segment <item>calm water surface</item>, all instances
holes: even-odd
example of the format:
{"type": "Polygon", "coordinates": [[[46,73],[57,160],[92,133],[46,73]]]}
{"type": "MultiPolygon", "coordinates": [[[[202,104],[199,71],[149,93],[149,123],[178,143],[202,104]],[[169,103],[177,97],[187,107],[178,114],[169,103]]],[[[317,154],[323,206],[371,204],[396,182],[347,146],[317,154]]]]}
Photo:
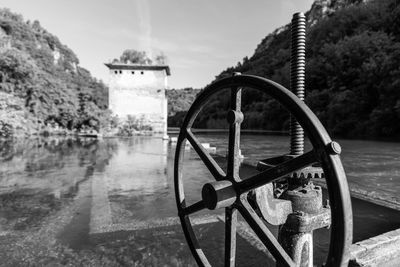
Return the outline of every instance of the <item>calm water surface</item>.
{"type": "MultiPolygon", "coordinates": [[[[13,143],[2,142],[0,150],[0,254],[4,260],[3,266],[38,264],[108,265],[167,266],[195,266],[178,225],[146,230],[148,223],[157,220],[161,222],[176,216],[176,208],[173,184],[173,159],[174,145],[160,139],[147,137],[136,137],[128,139],[114,139],[100,140],[82,139],[78,140],[54,138],[20,141],[13,143]],[[137,230],[138,225],[144,226],[137,230]]],[[[342,158],[350,185],[361,189],[391,196],[396,198],[400,189],[400,143],[339,140],[343,149],[342,158]]],[[[356,241],[382,232],[400,227],[400,216],[397,212],[353,199],[355,208],[356,241]],[[365,219],[370,222],[365,226],[365,219]]],[[[247,161],[254,162],[260,159],[283,154],[288,151],[288,137],[278,136],[243,135],[241,139],[242,152],[247,161]]],[[[194,151],[188,149],[185,156],[184,175],[186,180],[185,191],[189,203],[199,200],[202,185],[212,179],[194,151]]],[[[213,262],[221,263],[223,252],[220,248],[223,240],[223,224],[216,223],[196,227],[199,238],[213,262]]],[[[238,238],[239,266],[256,266],[266,258],[257,250],[252,249],[244,239],[238,238]]],[[[222,135],[200,135],[200,141],[216,146],[218,155],[226,155],[227,139],[222,135]]],[[[317,233],[316,248],[325,252],[329,231],[317,233]]],[[[243,168],[241,173],[249,176],[252,170],[243,168]]],[[[218,162],[224,167],[224,159],[218,158],[218,162]]]]}
{"type": "MultiPolygon", "coordinates": [[[[341,156],[350,186],[356,187],[370,192],[374,191],[381,194],[386,194],[398,198],[400,190],[400,143],[356,140],[337,140],[342,147],[342,152],[341,156]]],[[[282,136],[244,135],[241,135],[241,149],[245,159],[252,163],[256,162],[260,159],[281,155],[289,152],[289,137],[282,136]]],[[[227,149],[227,138],[222,135],[203,135],[202,141],[208,142],[217,147],[217,153],[224,154],[227,149]]],[[[306,150],[311,147],[309,143],[306,143],[306,150]]]]}

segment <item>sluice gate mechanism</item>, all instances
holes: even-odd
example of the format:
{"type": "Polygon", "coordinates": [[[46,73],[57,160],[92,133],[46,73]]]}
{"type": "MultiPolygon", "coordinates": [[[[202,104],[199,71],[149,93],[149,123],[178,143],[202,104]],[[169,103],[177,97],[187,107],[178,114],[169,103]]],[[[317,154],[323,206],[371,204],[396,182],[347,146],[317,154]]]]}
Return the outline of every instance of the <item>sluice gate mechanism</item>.
{"type": "MultiPolygon", "coordinates": [[[[217,82],[206,88],[193,104],[183,124],[177,143],[175,162],[175,186],[179,215],[184,232],[190,248],[199,265],[204,266],[210,265],[198,243],[188,216],[203,209],[225,209],[225,266],[234,266],[236,224],[238,211],[278,262],[285,266],[298,266],[304,255],[312,252],[312,230],[328,226],[331,220],[331,244],[326,266],[345,266],[348,261],[348,254],[352,239],[352,218],[350,196],[344,171],[339,157],[340,149],[338,144],[332,141],[324,128],[317,118],[306,105],[287,89],[269,80],[254,76],[236,75],[217,82]],[[313,145],[313,149],[301,155],[285,155],[279,164],[266,164],[267,160],[262,161],[263,171],[243,181],[239,175],[239,161],[238,152],[239,148],[240,124],[244,118],[240,110],[241,92],[242,87],[257,89],[272,96],[288,109],[303,127],[313,145]],[[196,115],[207,100],[214,94],[226,88],[231,88],[231,110],[227,116],[230,124],[227,174],[225,173],[205,150],[190,130],[196,115]],[[203,185],[201,201],[186,207],[183,180],[181,168],[186,140],[188,140],[217,181],[203,185]],[[293,174],[317,163],[321,164],[328,185],[330,209],[323,207],[321,188],[298,178],[293,174]],[[263,218],[273,224],[285,222],[282,226],[279,243],[268,229],[253,207],[249,193],[253,190],[257,191],[264,187],[267,197],[259,198],[268,202],[257,207],[267,207],[261,211],[263,218]],[[291,201],[275,199],[269,185],[289,175],[289,189],[284,192],[291,201]]],[[[310,263],[303,266],[312,266],[312,257],[306,256],[310,263]]]]}
{"type": "Polygon", "coordinates": [[[317,117],[304,103],[305,59],[305,15],[297,12],[292,18],[292,37],[290,90],[270,80],[260,77],[235,73],[230,76],[214,82],[201,92],[190,108],[182,124],[176,147],[174,170],[174,178],[177,207],[181,225],[190,250],[199,266],[213,266],[200,244],[195,232],[190,218],[203,210],[220,210],[226,212],[222,219],[225,224],[224,266],[235,266],[236,244],[236,235],[239,227],[238,212],[275,260],[277,266],[315,266],[313,260],[313,231],[324,228],[330,228],[330,243],[324,266],[348,266],[354,250],[352,242],[353,221],[351,199],[345,172],[340,158],[341,148],[337,142],[333,141],[317,117]],[[245,87],[267,94],[288,110],[291,116],[290,127],[290,150],[288,154],[259,161],[257,167],[258,173],[244,180],[239,176],[240,159],[239,155],[241,124],[245,118],[241,110],[242,92],[245,87]],[[201,144],[193,132],[192,127],[196,117],[211,97],[223,90],[230,90],[230,109],[227,115],[229,127],[227,166],[226,173],[201,144]],[[198,202],[190,205],[186,203],[185,189],[185,177],[182,170],[186,143],[191,145],[216,181],[204,184],[198,202]],[[325,179],[325,184],[328,194],[329,202],[324,205],[321,186],[312,184],[314,179],[320,180],[325,179]],[[304,133],[309,139],[313,149],[304,153],[304,133]],[[279,226],[278,238],[268,229],[267,224],[279,226]]]}

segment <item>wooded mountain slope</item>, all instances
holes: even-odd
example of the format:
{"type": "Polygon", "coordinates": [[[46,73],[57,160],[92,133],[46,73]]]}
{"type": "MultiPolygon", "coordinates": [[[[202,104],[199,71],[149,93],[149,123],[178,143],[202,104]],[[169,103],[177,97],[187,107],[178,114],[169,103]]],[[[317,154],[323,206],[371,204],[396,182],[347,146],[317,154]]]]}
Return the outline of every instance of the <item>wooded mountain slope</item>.
{"type": "Polygon", "coordinates": [[[101,82],[92,77],[89,71],[79,66],[79,61],[76,55],[66,46],[61,43],[58,38],[45,30],[38,21],[24,21],[22,16],[13,13],[7,9],[0,9],[0,135],[4,137],[36,133],[40,131],[46,124],[56,124],[62,128],[71,130],[84,127],[99,128],[107,106],[107,87],[101,82]]]}
{"type": "Polygon", "coordinates": [[[168,127],[179,127],[183,120],[187,110],[188,110],[195,99],[197,95],[200,91],[200,89],[186,88],[182,89],[172,89],[166,90],[166,94],[168,101],[168,127]]]}
{"type": "MultiPolygon", "coordinates": [[[[350,1],[328,1],[320,0],[315,2],[310,11],[306,13],[308,17],[306,63],[306,102],[332,134],[337,137],[360,138],[389,138],[400,139],[400,2],[392,0],[350,1]]],[[[290,46],[290,26],[286,25],[266,37],[258,46],[253,56],[249,58],[245,58],[234,67],[228,68],[218,76],[221,77],[235,71],[262,76],[273,80],[289,88],[290,46]]],[[[264,95],[254,91],[245,91],[243,97],[243,109],[246,117],[242,127],[255,129],[288,130],[288,114],[281,106],[264,95]]],[[[199,113],[198,127],[210,127],[226,117],[227,95],[221,94],[214,99],[208,110],[214,110],[213,114],[209,112],[199,113]]]]}

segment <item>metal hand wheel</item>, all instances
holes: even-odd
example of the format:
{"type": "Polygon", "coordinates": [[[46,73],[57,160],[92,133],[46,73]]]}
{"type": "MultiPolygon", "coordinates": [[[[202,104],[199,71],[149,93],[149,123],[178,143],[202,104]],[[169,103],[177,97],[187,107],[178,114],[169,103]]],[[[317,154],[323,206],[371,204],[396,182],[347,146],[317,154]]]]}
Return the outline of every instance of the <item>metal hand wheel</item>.
{"type": "Polygon", "coordinates": [[[352,213],[350,197],[345,173],[339,156],[340,150],[336,143],[332,142],[327,132],[318,119],[308,107],[292,93],[282,86],[272,81],[255,76],[243,75],[238,75],[216,81],[201,92],[189,110],[183,122],[177,142],[174,166],[174,182],[178,213],[186,240],[193,255],[199,266],[211,266],[198,242],[188,216],[205,209],[218,209],[225,208],[225,266],[235,266],[237,212],[239,212],[261,241],[280,265],[297,266],[256,213],[248,201],[247,196],[249,191],[288,175],[295,171],[316,163],[321,164],[325,175],[331,208],[331,236],[329,250],[325,266],[347,266],[349,258],[349,250],[352,240],[352,213]],[[244,118],[240,110],[241,104],[241,88],[250,88],[260,90],[279,102],[292,114],[304,129],[313,147],[312,150],[244,180],[239,177],[239,148],[240,124],[244,118]],[[226,88],[230,89],[231,95],[230,99],[231,103],[227,118],[229,123],[229,135],[227,169],[226,174],[202,146],[191,130],[193,123],[201,109],[213,95],[226,88]],[[183,154],[185,149],[186,139],[191,144],[216,181],[203,186],[201,200],[189,206],[186,205],[182,174],[183,154]]]}

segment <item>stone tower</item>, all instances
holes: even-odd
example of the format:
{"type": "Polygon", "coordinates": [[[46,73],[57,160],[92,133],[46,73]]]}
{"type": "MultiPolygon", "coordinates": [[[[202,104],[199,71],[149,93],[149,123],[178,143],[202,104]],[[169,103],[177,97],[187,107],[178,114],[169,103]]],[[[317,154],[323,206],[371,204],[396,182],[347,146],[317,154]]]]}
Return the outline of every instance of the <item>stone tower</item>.
{"type": "Polygon", "coordinates": [[[109,90],[109,109],[123,121],[130,115],[141,121],[141,123],[151,126],[153,132],[162,133],[167,136],[167,101],[165,93],[168,83],[168,77],[170,74],[170,68],[166,65],[148,65],[136,64],[114,63],[109,63],[105,64],[109,69],[110,73],[109,90]]]}

